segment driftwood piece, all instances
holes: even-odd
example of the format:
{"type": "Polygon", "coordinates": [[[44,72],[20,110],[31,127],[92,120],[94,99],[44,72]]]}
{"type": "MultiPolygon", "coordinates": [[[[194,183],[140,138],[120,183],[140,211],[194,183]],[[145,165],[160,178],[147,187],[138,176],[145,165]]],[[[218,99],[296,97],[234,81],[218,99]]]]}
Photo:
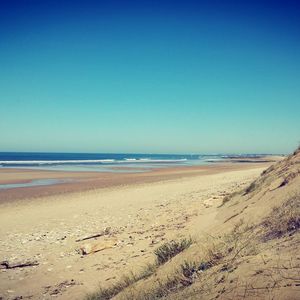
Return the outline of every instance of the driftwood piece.
{"type": "Polygon", "coordinates": [[[117,238],[113,238],[109,240],[106,240],[94,243],[95,244],[88,243],[81,246],[79,250],[82,255],[87,255],[89,254],[98,252],[106,249],[113,248],[117,245],[118,241],[117,238]]]}
{"type": "Polygon", "coordinates": [[[3,261],[1,262],[0,263],[0,269],[12,269],[17,268],[30,267],[39,265],[40,264],[36,261],[19,262],[15,263],[11,263],[7,261],[3,261]]]}
{"type": "Polygon", "coordinates": [[[78,242],[86,240],[95,238],[100,237],[102,236],[111,234],[111,227],[107,227],[106,229],[101,232],[100,233],[89,236],[87,236],[83,238],[77,239],[76,242],[78,242]]]}

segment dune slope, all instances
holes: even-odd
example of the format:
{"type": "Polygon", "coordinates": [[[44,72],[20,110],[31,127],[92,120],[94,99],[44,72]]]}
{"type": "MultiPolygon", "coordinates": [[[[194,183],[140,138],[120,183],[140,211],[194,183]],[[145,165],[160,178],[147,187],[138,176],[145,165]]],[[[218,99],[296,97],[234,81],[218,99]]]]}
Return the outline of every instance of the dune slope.
{"type": "Polygon", "coordinates": [[[225,197],[221,203],[216,201],[208,213],[214,216],[204,232],[201,228],[204,220],[199,219],[194,221],[191,244],[188,236],[185,240],[169,242],[155,252],[158,258],[156,264],[146,267],[140,274],[132,274],[126,277],[116,284],[89,296],[90,299],[226,299],[298,299],[300,292],[300,236],[299,232],[300,224],[300,148],[292,155],[268,168],[253,182],[246,188],[225,197]]]}

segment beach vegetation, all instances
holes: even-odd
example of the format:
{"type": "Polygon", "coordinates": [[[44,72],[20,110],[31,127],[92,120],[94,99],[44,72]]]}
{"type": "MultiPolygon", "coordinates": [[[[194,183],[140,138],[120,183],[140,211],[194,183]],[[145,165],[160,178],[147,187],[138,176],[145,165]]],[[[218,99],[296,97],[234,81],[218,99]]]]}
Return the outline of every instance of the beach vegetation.
{"type": "Polygon", "coordinates": [[[190,238],[185,238],[179,241],[175,241],[173,240],[165,243],[159,247],[154,251],[155,256],[156,254],[157,264],[160,265],[165,263],[170,259],[186,249],[192,244],[192,239],[190,238]]]}
{"type": "Polygon", "coordinates": [[[265,241],[270,239],[279,238],[285,235],[291,235],[300,229],[300,193],[298,193],[293,195],[285,202],[280,206],[273,208],[271,214],[261,223],[265,231],[263,237],[265,241]]]}
{"type": "MultiPolygon", "coordinates": [[[[192,238],[185,238],[178,241],[173,240],[165,243],[156,249],[154,252],[156,256],[156,262],[152,264],[147,264],[139,273],[135,273],[131,272],[128,274],[121,277],[119,281],[106,288],[100,287],[99,290],[94,293],[87,296],[86,300],[107,300],[112,298],[122,291],[128,287],[141,280],[145,279],[154,274],[158,267],[166,262],[176,255],[189,247],[192,243],[192,238]]],[[[169,290],[168,289],[179,280],[174,278],[166,284],[160,284],[161,289],[155,293],[158,295],[162,295],[166,293],[165,289],[169,290]]]]}
{"type": "Polygon", "coordinates": [[[255,181],[251,183],[245,190],[243,195],[246,195],[252,192],[256,189],[257,185],[256,187],[256,183],[255,181]]]}
{"type": "MultiPolygon", "coordinates": [[[[150,300],[165,298],[168,299],[173,299],[173,295],[185,288],[193,284],[199,280],[204,283],[200,290],[210,289],[208,282],[212,278],[219,276],[221,273],[222,279],[225,272],[231,272],[236,269],[239,262],[243,257],[257,253],[257,249],[253,248],[255,241],[252,227],[246,225],[241,221],[235,226],[233,230],[226,234],[219,237],[215,237],[211,236],[199,246],[199,256],[192,257],[188,255],[183,258],[182,262],[177,263],[175,271],[164,270],[163,277],[155,278],[152,285],[145,289],[141,289],[137,287],[133,286],[124,292],[121,299],[150,300]]],[[[164,268],[164,265],[160,265],[159,268],[164,268]]]]}
{"type": "Polygon", "coordinates": [[[300,151],[300,143],[299,145],[295,151],[294,150],[293,155],[295,155],[299,153],[300,151]]]}
{"type": "Polygon", "coordinates": [[[112,298],[126,288],[140,280],[145,279],[153,274],[157,268],[157,264],[147,264],[142,270],[141,272],[137,273],[129,272],[129,274],[122,276],[119,281],[106,288],[100,287],[99,290],[94,293],[87,295],[86,300],[108,300],[112,298]]]}
{"type": "Polygon", "coordinates": [[[237,190],[239,191],[236,191],[230,194],[225,196],[222,200],[222,202],[220,206],[218,207],[221,207],[225,205],[226,203],[230,201],[235,197],[242,194],[243,193],[243,189],[241,192],[241,190],[237,190]]]}

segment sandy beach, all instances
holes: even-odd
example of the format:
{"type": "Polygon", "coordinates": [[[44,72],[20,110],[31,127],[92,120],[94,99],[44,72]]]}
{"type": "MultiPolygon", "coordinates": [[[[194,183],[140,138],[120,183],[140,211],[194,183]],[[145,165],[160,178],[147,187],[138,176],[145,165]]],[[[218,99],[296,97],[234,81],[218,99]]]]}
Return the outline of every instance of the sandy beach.
{"type": "Polygon", "coordinates": [[[300,1],[97,1],[9,0],[0,3],[0,300],[291,300],[300,299],[300,55],[300,1]]]}
{"type": "Polygon", "coordinates": [[[152,251],[164,241],[189,235],[196,236],[207,229],[216,215],[216,208],[227,194],[245,187],[267,167],[270,163],[236,163],[229,164],[180,168],[167,168],[145,173],[114,174],[102,173],[76,173],[22,170],[14,169],[0,171],[0,182],[4,183],[27,181],[36,178],[73,178],[74,182],[42,187],[24,188],[0,191],[0,261],[7,261],[14,264],[29,262],[37,265],[31,266],[0,269],[0,296],[4,299],[42,299],[51,299],[55,297],[62,299],[82,299],[87,293],[96,290],[99,284],[108,285],[116,281],[124,274],[141,268],[155,259],[152,251]],[[94,246],[100,251],[86,255],[80,249],[89,249],[94,246]],[[94,235],[100,235],[94,238],[83,239],[94,235]]]}

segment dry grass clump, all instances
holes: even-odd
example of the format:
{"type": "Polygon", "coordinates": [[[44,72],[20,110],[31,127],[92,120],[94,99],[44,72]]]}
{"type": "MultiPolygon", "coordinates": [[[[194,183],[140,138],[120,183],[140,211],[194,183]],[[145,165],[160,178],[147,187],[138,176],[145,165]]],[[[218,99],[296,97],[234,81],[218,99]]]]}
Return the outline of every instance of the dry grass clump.
{"type": "Polygon", "coordinates": [[[92,294],[89,294],[86,298],[86,300],[108,300],[112,298],[126,288],[135,283],[150,276],[154,273],[157,268],[157,264],[147,264],[144,268],[139,274],[135,274],[132,272],[127,275],[125,275],[116,283],[112,285],[107,288],[101,288],[96,292],[92,294]]]}
{"type": "Polygon", "coordinates": [[[270,173],[275,169],[274,164],[272,165],[261,173],[262,176],[264,176],[270,173]]]}
{"type": "Polygon", "coordinates": [[[293,155],[295,155],[299,153],[300,151],[300,144],[297,149],[294,151],[293,155]]]}
{"type": "Polygon", "coordinates": [[[245,190],[243,195],[246,195],[254,191],[257,187],[256,183],[255,181],[251,183],[245,190]]]}
{"type": "Polygon", "coordinates": [[[262,226],[264,226],[265,232],[262,239],[266,241],[272,239],[279,238],[283,236],[288,234],[290,235],[294,233],[300,229],[300,194],[294,194],[290,199],[280,206],[273,209],[272,213],[263,221],[262,226]]]}
{"type": "Polygon", "coordinates": [[[203,292],[207,283],[207,279],[216,277],[225,272],[231,272],[236,269],[239,264],[244,261],[244,258],[250,256],[255,255],[259,252],[258,249],[255,227],[244,224],[242,220],[234,226],[233,230],[226,234],[217,238],[211,237],[211,241],[207,241],[206,249],[203,254],[203,257],[201,261],[185,261],[181,266],[181,279],[180,281],[181,287],[193,284],[195,281],[200,279],[204,283],[203,292]]]}
{"type": "Polygon", "coordinates": [[[199,262],[191,261],[186,261],[180,266],[181,270],[181,274],[182,274],[180,283],[184,286],[187,286],[192,284],[203,272],[213,267],[213,263],[209,261],[203,261],[199,262]]]}
{"type": "Polygon", "coordinates": [[[248,256],[254,255],[258,253],[257,239],[257,235],[254,226],[249,226],[248,224],[244,224],[242,218],[234,227],[230,232],[210,242],[209,246],[206,250],[206,260],[209,266],[215,266],[221,264],[223,265],[223,268],[228,269],[238,262],[242,258],[248,256]]]}
{"type": "Polygon", "coordinates": [[[192,284],[198,275],[199,269],[199,265],[195,262],[190,262],[186,261],[181,265],[179,270],[173,274],[171,274],[163,280],[159,279],[156,280],[156,284],[151,288],[146,290],[137,289],[133,288],[127,291],[125,295],[123,295],[122,299],[131,300],[133,299],[138,300],[155,300],[164,298],[173,293],[187,286],[192,284]]]}
{"type": "Polygon", "coordinates": [[[231,194],[226,196],[225,196],[222,201],[222,204],[218,207],[221,207],[231,200],[234,196],[235,195],[231,194]]]}
{"type": "Polygon", "coordinates": [[[225,196],[222,201],[222,204],[218,207],[221,207],[227,203],[228,202],[232,200],[232,198],[233,198],[238,195],[242,194],[243,190],[240,190],[236,191],[230,194],[225,196]]]}
{"type": "Polygon", "coordinates": [[[163,264],[181,252],[189,247],[192,243],[192,239],[188,237],[188,239],[185,238],[179,241],[175,241],[173,240],[169,242],[167,242],[162,245],[155,250],[154,253],[156,256],[157,260],[157,264],[159,265],[163,264]]]}
{"type": "Polygon", "coordinates": [[[243,219],[234,226],[233,230],[226,234],[217,238],[211,237],[211,240],[206,242],[207,246],[204,252],[202,260],[198,262],[185,262],[181,267],[183,275],[190,278],[194,276],[195,273],[202,275],[206,271],[216,266],[221,266],[221,271],[227,271],[233,267],[242,258],[248,256],[257,254],[258,252],[256,240],[256,234],[253,226],[250,226],[243,223],[243,219]]]}
{"type": "Polygon", "coordinates": [[[170,276],[163,282],[158,280],[158,284],[152,289],[147,291],[140,290],[140,291],[133,290],[131,294],[130,293],[124,298],[122,299],[131,300],[154,300],[161,299],[176,291],[179,288],[180,284],[180,277],[178,276],[170,276]]]}

